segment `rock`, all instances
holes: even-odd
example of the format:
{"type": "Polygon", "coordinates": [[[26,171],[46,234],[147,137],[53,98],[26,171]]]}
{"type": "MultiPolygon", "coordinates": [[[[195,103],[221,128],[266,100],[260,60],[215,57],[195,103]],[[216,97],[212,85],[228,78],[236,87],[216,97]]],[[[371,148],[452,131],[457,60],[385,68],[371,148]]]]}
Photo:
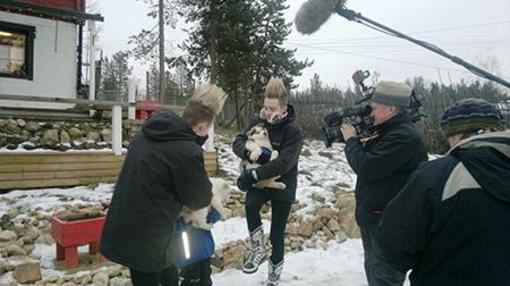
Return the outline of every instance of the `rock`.
{"type": "Polygon", "coordinates": [[[112,279],[111,278],[109,285],[110,286],[131,286],[132,284],[131,279],[128,278],[116,277],[112,279]]]}
{"type": "Polygon", "coordinates": [[[13,150],[17,149],[18,145],[19,144],[15,144],[9,143],[11,144],[7,144],[6,148],[9,150],[13,150]]]}
{"type": "Polygon", "coordinates": [[[31,244],[35,242],[39,236],[39,232],[37,228],[33,226],[29,225],[31,226],[28,226],[23,237],[23,241],[28,244],[31,244]]]}
{"type": "Polygon", "coordinates": [[[14,244],[12,244],[7,247],[6,248],[5,250],[7,254],[7,256],[14,256],[23,255],[27,255],[27,251],[18,245],[14,244]]]}
{"type": "Polygon", "coordinates": [[[328,229],[332,231],[332,232],[336,232],[341,230],[341,228],[337,220],[335,219],[330,219],[327,224],[328,229]]]}
{"type": "Polygon", "coordinates": [[[28,263],[23,263],[16,266],[13,275],[17,282],[24,284],[29,283],[33,283],[42,279],[40,264],[37,262],[30,262],[28,263]]]}
{"type": "Polygon", "coordinates": [[[108,273],[101,271],[94,275],[94,276],[92,280],[92,284],[96,286],[108,286],[109,282],[109,277],[108,273]]]}
{"type": "Polygon", "coordinates": [[[83,137],[83,135],[81,131],[77,128],[73,127],[68,130],[68,133],[71,139],[71,140],[75,140],[83,137]]]}
{"type": "Polygon", "coordinates": [[[13,267],[11,266],[13,265],[8,265],[6,261],[2,259],[0,259],[0,277],[5,273],[11,270],[8,269],[13,267]]]}
{"type": "Polygon", "coordinates": [[[70,143],[71,141],[70,135],[69,135],[67,131],[63,130],[62,129],[60,136],[60,143],[64,144],[66,143],[70,143]]]}
{"type": "Polygon", "coordinates": [[[311,195],[312,200],[320,203],[325,203],[326,199],[320,194],[315,192],[311,195]]]}
{"type": "Polygon", "coordinates": [[[290,235],[297,235],[298,233],[298,227],[294,224],[289,224],[286,229],[286,233],[290,235]]]}
{"type": "Polygon", "coordinates": [[[58,142],[59,144],[59,134],[57,129],[50,129],[45,131],[42,140],[41,138],[41,143],[43,146],[50,147],[56,145],[58,142]]]}
{"type": "Polygon", "coordinates": [[[26,122],[22,119],[18,119],[17,121],[17,125],[22,128],[26,125],[26,122]]]}
{"type": "Polygon", "coordinates": [[[29,132],[34,133],[40,130],[41,128],[41,127],[38,123],[33,121],[30,121],[25,124],[24,129],[29,132]]]}
{"type": "Polygon", "coordinates": [[[310,150],[306,148],[304,148],[300,155],[301,156],[305,157],[309,157],[313,155],[312,154],[310,150]]]}
{"type": "Polygon", "coordinates": [[[8,119],[6,123],[6,125],[5,129],[8,133],[13,134],[18,134],[22,131],[21,130],[18,126],[18,125],[16,121],[12,119],[8,119]]]}
{"type": "Polygon", "coordinates": [[[112,278],[121,275],[122,270],[122,266],[114,266],[107,269],[107,272],[110,278],[112,278]]]}
{"type": "Polygon", "coordinates": [[[84,275],[81,279],[81,284],[83,285],[87,285],[91,283],[92,281],[92,276],[91,274],[88,274],[84,275]]]}
{"type": "Polygon", "coordinates": [[[339,243],[341,243],[347,240],[347,237],[345,233],[340,231],[340,232],[335,233],[335,240],[339,243]]]}
{"type": "Polygon", "coordinates": [[[302,224],[301,224],[298,229],[298,233],[299,235],[304,237],[309,238],[313,235],[313,226],[311,223],[307,222],[302,224]]]}
{"type": "Polygon", "coordinates": [[[246,253],[247,249],[244,245],[238,245],[236,246],[231,248],[223,253],[223,262],[225,266],[230,265],[234,267],[241,267],[243,263],[244,257],[246,253]]]}
{"type": "Polygon", "coordinates": [[[327,218],[329,219],[336,215],[337,211],[335,209],[329,208],[320,208],[322,209],[318,209],[316,214],[321,217],[327,218]]]}
{"type": "Polygon", "coordinates": [[[110,129],[106,128],[103,128],[100,133],[103,140],[105,142],[111,143],[112,141],[112,131],[110,129]]]}
{"type": "Polygon", "coordinates": [[[86,137],[87,140],[91,140],[96,142],[100,140],[100,136],[99,133],[92,131],[90,133],[89,131],[86,137]]]}
{"type": "Polygon", "coordinates": [[[333,153],[324,151],[320,151],[317,153],[321,156],[325,157],[329,159],[333,159],[333,153]]]}
{"type": "Polygon", "coordinates": [[[17,234],[14,232],[9,230],[5,230],[5,231],[0,232],[0,242],[4,242],[16,240],[17,238],[17,234]]]}
{"type": "Polygon", "coordinates": [[[33,249],[34,251],[35,246],[32,244],[28,244],[23,247],[23,248],[26,252],[28,254],[32,253],[33,249]]]}

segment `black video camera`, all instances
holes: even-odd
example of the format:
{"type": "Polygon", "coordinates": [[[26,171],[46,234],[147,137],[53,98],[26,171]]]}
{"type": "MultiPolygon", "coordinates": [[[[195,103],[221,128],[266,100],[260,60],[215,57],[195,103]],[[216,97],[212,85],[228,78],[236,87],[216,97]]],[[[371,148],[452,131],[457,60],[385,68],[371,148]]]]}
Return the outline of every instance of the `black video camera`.
{"type": "Polygon", "coordinates": [[[373,124],[372,119],[370,116],[372,109],[368,104],[359,104],[346,109],[342,112],[333,112],[328,114],[323,118],[326,123],[326,127],[322,127],[322,133],[325,138],[326,147],[331,147],[332,143],[337,142],[345,142],[340,128],[343,123],[347,123],[353,125],[356,129],[359,134],[364,134],[369,131],[370,126],[373,124]]]}
{"type": "MultiPolygon", "coordinates": [[[[375,90],[375,87],[365,85],[364,82],[370,75],[370,71],[364,71],[358,70],[353,74],[352,78],[356,86],[356,90],[363,95],[363,99],[357,102],[354,106],[347,108],[341,112],[333,112],[328,114],[323,118],[327,126],[321,128],[322,133],[327,147],[331,147],[332,143],[337,142],[345,142],[340,128],[343,123],[354,125],[360,138],[368,138],[376,134],[373,129],[373,120],[370,115],[372,110],[367,102],[372,96],[375,90]]],[[[413,123],[418,121],[425,116],[421,111],[422,105],[419,97],[413,88],[410,98],[409,110],[411,119],[413,123]]]]}

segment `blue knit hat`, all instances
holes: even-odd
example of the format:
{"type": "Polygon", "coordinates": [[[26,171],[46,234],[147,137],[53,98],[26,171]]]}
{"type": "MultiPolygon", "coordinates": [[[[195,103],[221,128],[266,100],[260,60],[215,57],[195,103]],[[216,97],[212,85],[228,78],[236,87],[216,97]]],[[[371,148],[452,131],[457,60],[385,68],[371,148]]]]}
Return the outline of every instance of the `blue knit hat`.
{"type": "Polygon", "coordinates": [[[448,137],[456,134],[474,132],[480,129],[483,129],[489,127],[495,127],[499,129],[504,129],[505,124],[503,115],[499,109],[485,100],[473,98],[467,98],[469,99],[462,100],[450,107],[445,111],[441,119],[440,124],[444,134],[448,137]]]}

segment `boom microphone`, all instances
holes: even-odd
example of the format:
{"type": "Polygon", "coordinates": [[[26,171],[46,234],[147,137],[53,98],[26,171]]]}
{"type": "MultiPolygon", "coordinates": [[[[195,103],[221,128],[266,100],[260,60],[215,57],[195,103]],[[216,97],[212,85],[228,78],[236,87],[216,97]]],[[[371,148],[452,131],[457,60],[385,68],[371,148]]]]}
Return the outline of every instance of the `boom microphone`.
{"type": "Polygon", "coordinates": [[[296,15],[295,22],[296,27],[299,32],[303,34],[311,34],[318,30],[320,26],[324,24],[335,11],[335,7],[338,5],[344,5],[347,0],[309,0],[303,4],[296,15]]]}

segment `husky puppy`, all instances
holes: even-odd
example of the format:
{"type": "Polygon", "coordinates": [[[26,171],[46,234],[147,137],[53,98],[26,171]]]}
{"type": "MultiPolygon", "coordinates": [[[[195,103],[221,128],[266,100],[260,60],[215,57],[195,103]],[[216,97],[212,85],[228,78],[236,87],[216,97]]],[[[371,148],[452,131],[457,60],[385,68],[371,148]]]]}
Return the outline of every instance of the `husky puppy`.
{"type": "Polygon", "coordinates": [[[207,223],[207,216],[211,209],[215,209],[219,212],[222,219],[226,219],[225,211],[222,205],[227,202],[230,197],[231,192],[236,189],[233,187],[223,179],[219,178],[210,178],[212,185],[212,191],[213,195],[211,204],[204,208],[194,211],[185,206],[182,208],[181,215],[186,223],[191,223],[194,227],[203,229],[208,230],[212,229],[213,224],[207,223]]]}
{"type": "MultiPolygon", "coordinates": [[[[278,151],[273,150],[268,134],[268,132],[263,123],[261,123],[252,127],[247,133],[246,148],[249,152],[250,161],[245,161],[241,162],[241,169],[246,170],[255,169],[261,165],[255,162],[262,152],[262,147],[267,148],[272,151],[270,161],[278,158],[278,151]]],[[[277,189],[282,190],[286,188],[286,186],[284,183],[276,181],[280,176],[260,181],[253,186],[260,189],[267,188],[277,189]]]]}

